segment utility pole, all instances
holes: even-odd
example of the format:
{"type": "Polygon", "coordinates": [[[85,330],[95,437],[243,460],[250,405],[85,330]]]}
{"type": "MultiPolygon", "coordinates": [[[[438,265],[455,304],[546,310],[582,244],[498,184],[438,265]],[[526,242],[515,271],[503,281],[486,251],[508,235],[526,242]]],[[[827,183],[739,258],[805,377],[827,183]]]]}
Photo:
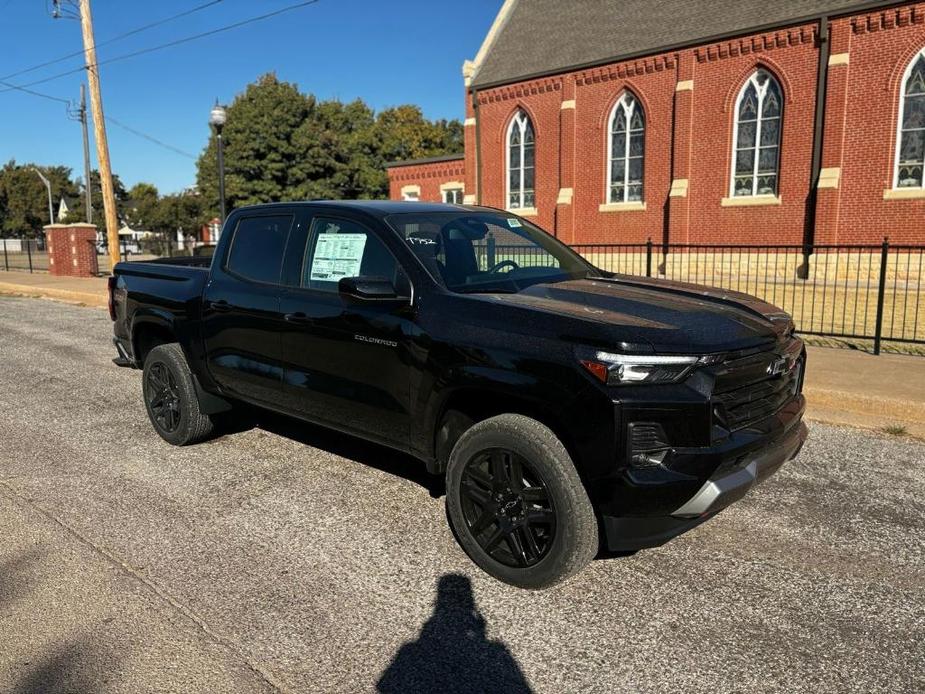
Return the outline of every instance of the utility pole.
{"type": "Polygon", "coordinates": [[[79,119],[82,126],[84,158],[85,167],[84,180],[85,193],[86,223],[92,224],[93,211],[92,206],[91,170],[86,102],[85,85],[81,83],[80,96],[79,119]]]}
{"type": "Polygon", "coordinates": [[[90,0],[79,0],[79,8],[84,47],[88,81],[90,90],[90,98],[100,175],[108,243],[112,267],[120,261],[117,212],[109,153],[101,95],[90,4],[90,0]]]}
{"type": "Polygon", "coordinates": [[[85,86],[81,83],[79,105],[75,110],[68,106],[68,116],[73,120],[80,122],[82,127],[84,162],[84,182],[85,206],[86,210],[85,215],[87,224],[92,224],[93,215],[92,204],[91,171],[91,163],[90,158],[85,86]]]}

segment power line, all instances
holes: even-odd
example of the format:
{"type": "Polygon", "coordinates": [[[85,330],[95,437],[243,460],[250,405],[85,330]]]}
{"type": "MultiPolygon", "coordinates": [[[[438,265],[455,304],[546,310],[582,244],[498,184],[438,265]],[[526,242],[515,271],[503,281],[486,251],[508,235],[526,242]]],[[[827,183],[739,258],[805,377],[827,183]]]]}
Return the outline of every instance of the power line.
{"type": "MultiPolygon", "coordinates": [[[[134,128],[110,116],[106,116],[106,120],[114,125],[123,129],[130,133],[168,150],[180,155],[195,160],[197,156],[190,153],[134,128]]],[[[0,84],[8,85],[12,88],[30,95],[65,104],[68,108],[68,116],[74,118],[73,102],[69,100],[7,83],[0,79],[0,84]]]]}
{"type": "Polygon", "coordinates": [[[15,90],[45,99],[63,103],[69,106],[72,105],[70,101],[66,99],[47,94],[24,87],[0,80],[0,84],[1,84],[9,88],[1,91],[15,90]]]}
{"type": "Polygon", "coordinates": [[[195,160],[198,158],[192,154],[174,146],[164,142],[152,136],[131,127],[110,116],[106,116],[105,120],[127,131],[128,132],[159,146],[182,156],[195,160]]]}
{"type": "Polygon", "coordinates": [[[211,30],[147,48],[102,60],[98,60],[95,64],[79,67],[21,85],[10,86],[5,89],[0,90],[0,93],[16,89],[29,87],[55,80],[87,69],[125,60],[187,43],[203,38],[225,32],[279,15],[297,9],[315,4],[320,0],[306,0],[262,15],[243,20],[211,30]]]}
{"type": "MultiPolygon", "coordinates": [[[[162,25],[197,12],[224,1],[225,0],[211,0],[211,1],[177,14],[139,27],[113,37],[97,44],[97,48],[114,43],[123,39],[162,25]]],[[[51,60],[0,77],[0,81],[5,80],[35,71],[40,69],[84,54],[82,49],[51,60]]]]}

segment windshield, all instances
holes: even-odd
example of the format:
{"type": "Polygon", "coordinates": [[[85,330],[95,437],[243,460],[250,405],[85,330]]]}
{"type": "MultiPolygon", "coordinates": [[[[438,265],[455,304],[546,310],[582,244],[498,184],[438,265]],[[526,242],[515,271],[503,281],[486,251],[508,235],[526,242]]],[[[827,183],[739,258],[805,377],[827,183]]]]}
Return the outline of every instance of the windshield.
{"type": "Polygon", "coordinates": [[[386,218],[387,223],[400,235],[438,283],[452,291],[460,293],[489,292],[518,292],[534,284],[557,282],[600,275],[599,271],[566,246],[539,228],[520,218],[501,212],[450,211],[398,214],[386,218]]]}

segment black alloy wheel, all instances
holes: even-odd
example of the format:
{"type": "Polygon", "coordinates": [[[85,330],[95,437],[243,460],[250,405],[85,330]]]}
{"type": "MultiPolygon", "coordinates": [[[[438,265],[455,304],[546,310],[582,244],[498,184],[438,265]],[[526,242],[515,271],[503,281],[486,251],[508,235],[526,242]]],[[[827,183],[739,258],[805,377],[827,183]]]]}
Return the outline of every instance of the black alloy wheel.
{"type": "Polygon", "coordinates": [[[166,364],[159,362],[152,364],[145,375],[145,395],[150,412],[158,428],[169,434],[177,431],[181,420],[181,399],[176,379],[166,364]]]}
{"type": "Polygon", "coordinates": [[[556,535],[556,511],[545,482],[524,457],[509,449],[493,448],[478,453],[468,461],[462,475],[460,490],[462,511],[468,530],[485,553],[503,565],[516,568],[528,568],[540,562],[549,552],[556,535]]]}

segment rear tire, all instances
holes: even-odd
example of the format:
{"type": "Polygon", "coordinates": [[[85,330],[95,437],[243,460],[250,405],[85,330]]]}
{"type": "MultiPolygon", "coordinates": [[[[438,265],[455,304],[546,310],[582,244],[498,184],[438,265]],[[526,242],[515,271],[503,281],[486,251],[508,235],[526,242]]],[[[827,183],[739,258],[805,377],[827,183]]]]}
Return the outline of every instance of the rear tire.
{"type": "Polygon", "coordinates": [[[167,442],[179,446],[195,443],[207,437],[213,431],[213,423],[210,417],[201,412],[192,375],[179,343],[169,343],[157,346],[150,351],[145,359],[142,382],[144,403],[150,420],[156,432],[167,442]]]}
{"type": "Polygon", "coordinates": [[[522,588],[542,589],[565,580],[585,567],[598,551],[598,531],[595,513],[570,456],[562,443],[548,427],[533,419],[518,414],[503,414],[477,423],[462,435],[453,447],[447,469],[447,509],[450,522],[462,547],[478,566],[499,580],[522,588]]]}

